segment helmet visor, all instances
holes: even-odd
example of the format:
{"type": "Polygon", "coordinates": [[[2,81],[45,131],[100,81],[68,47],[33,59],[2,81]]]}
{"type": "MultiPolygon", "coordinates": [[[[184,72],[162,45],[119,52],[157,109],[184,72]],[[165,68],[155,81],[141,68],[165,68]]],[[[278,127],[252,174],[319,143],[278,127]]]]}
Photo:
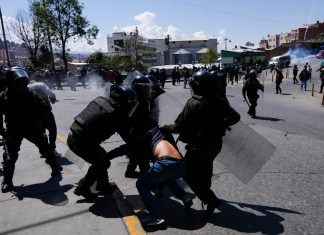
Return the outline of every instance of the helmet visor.
{"type": "Polygon", "coordinates": [[[128,107],[127,116],[130,117],[132,116],[136,109],[139,103],[136,99],[132,100],[129,100],[128,103],[128,107]]]}

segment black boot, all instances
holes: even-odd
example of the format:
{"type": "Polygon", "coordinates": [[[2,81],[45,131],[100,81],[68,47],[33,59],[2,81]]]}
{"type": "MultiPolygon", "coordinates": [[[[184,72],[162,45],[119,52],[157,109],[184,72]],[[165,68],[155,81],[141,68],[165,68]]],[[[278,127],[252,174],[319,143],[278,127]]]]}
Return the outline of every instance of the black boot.
{"type": "Polygon", "coordinates": [[[54,152],[51,153],[46,156],[46,163],[49,164],[52,170],[51,175],[53,177],[59,175],[63,169],[61,165],[59,165],[58,161],[57,163],[57,159],[55,155],[54,156],[54,152]]]}
{"type": "Polygon", "coordinates": [[[98,190],[99,194],[104,195],[109,193],[118,188],[117,187],[116,185],[113,185],[109,183],[103,184],[97,183],[96,188],[95,188],[97,192],[98,190]]]}
{"type": "Polygon", "coordinates": [[[93,193],[90,188],[93,184],[94,183],[93,180],[89,180],[89,177],[86,175],[85,177],[81,179],[78,183],[78,185],[74,191],[74,195],[75,194],[79,196],[82,196],[88,200],[91,201],[97,198],[97,194],[93,193]]]}
{"type": "Polygon", "coordinates": [[[205,218],[209,218],[213,213],[216,208],[220,208],[219,207],[221,203],[221,200],[215,196],[214,200],[213,200],[207,204],[207,210],[204,212],[204,216],[205,218]]]}
{"type": "Polygon", "coordinates": [[[79,186],[78,185],[74,191],[74,195],[75,194],[78,196],[82,196],[88,200],[91,201],[97,198],[97,194],[93,193],[90,189],[90,188],[80,185],[79,186]]]}
{"type": "Polygon", "coordinates": [[[12,181],[15,168],[15,163],[11,162],[5,162],[3,168],[4,174],[3,181],[1,187],[2,193],[6,193],[13,190],[13,183],[12,181]]]}

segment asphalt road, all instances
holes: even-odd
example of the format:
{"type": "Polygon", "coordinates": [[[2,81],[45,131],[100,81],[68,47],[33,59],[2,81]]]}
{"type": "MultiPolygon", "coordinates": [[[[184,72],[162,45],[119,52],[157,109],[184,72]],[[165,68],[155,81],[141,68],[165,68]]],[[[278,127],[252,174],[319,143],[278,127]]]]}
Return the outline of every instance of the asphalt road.
{"type": "MultiPolygon", "coordinates": [[[[268,70],[264,81],[265,91],[261,97],[257,109],[257,119],[251,119],[246,113],[248,108],[241,95],[242,83],[227,86],[227,96],[233,107],[240,112],[242,120],[270,142],[276,146],[277,150],[256,176],[246,185],[241,182],[219,163],[215,161],[214,165],[213,188],[217,195],[224,200],[220,210],[215,212],[211,219],[206,222],[201,216],[202,208],[199,200],[195,198],[193,207],[187,211],[183,209],[182,204],[166,191],[164,199],[159,201],[163,211],[163,215],[169,226],[166,230],[158,231],[147,231],[151,234],[291,234],[324,234],[323,224],[324,186],[323,171],[324,109],[321,105],[322,95],[317,93],[319,88],[318,72],[313,71],[313,78],[315,90],[313,97],[310,82],[306,92],[301,91],[299,85],[292,84],[292,74],[290,67],[290,77],[284,80],[281,86],[283,91],[281,95],[275,94],[275,85],[268,70]]],[[[79,88],[75,93],[65,91],[59,97],[63,101],[53,106],[59,125],[59,132],[65,135],[73,117],[97,94],[95,90],[79,88]]],[[[143,206],[135,186],[136,179],[125,179],[124,174],[128,160],[124,156],[113,161],[109,173],[111,180],[117,184],[139,217],[143,206]]],[[[189,89],[183,89],[182,84],[174,86],[167,82],[163,102],[159,105],[163,113],[161,122],[172,122],[184,103],[190,96],[189,89]]],[[[123,143],[117,134],[103,144],[105,148],[110,149],[123,143]]],[[[309,59],[314,71],[319,64],[318,60],[309,59]]],[[[300,60],[298,68],[302,67],[306,60],[300,60]]],[[[179,143],[180,150],[184,151],[183,144],[179,143]]],[[[263,74],[259,79],[263,83],[263,74]]]]}
{"type": "MultiPolygon", "coordinates": [[[[241,115],[241,120],[275,146],[277,150],[249,183],[245,184],[240,181],[216,160],[214,164],[214,171],[212,188],[223,201],[220,210],[216,210],[212,217],[207,221],[202,218],[202,206],[199,200],[195,198],[193,207],[186,211],[180,202],[167,191],[164,194],[164,198],[158,201],[162,209],[162,213],[168,224],[168,229],[148,232],[148,234],[280,234],[324,234],[323,220],[324,188],[324,179],[323,175],[324,163],[323,159],[324,143],[324,108],[321,104],[323,95],[318,94],[319,84],[318,75],[315,71],[319,66],[319,60],[313,59],[299,60],[299,69],[307,60],[313,67],[313,78],[315,90],[313,97],[310,82],[307,91],[300,91],[300,86],[292,84],[292,75],[290,67],[290,77],[284,81],[281,86],[283,91],[281,95],[275,94],[275,86],[268,71],[264,80],[265,90],[258,103],[256,119],[252,119],[246,114],[248,107],[243,101],[241,92],[242,82],[227,87],[227,96],[232,105],[241,115]]],[[[68,158],[69,166],[64,167],[63,179],[69,187],[64,188],[69,202],[61,206],[59,217],[66,221],[64,226],[70,226],[69,221],[78,225],[73,231],[80,234],[99,234],[105,232],[119,234],[127,233],[125,228],[123,228],[116,212],[108,212],[113,205],[104,205],[105,201],[90,207],[74,203],[76,199],[72,192],[75,183],[85,172],[87,164],[77,158],[68,158]],[[82,218],[77,217],[72,213],[85,213],[82,218]],[[86,215],[87,210],[92,212],[92,216],[86,215]],[[64,213],[72,216],[64,217],[64,213]]],[[[60,101],[53,105],[53,111],[57,121],[58,133],[62,138],[66,137],[73,119],[92,99],[99,95],[101,91],[94,87],[85,89],[79,86],[75,92],[68,89],[54,91],[60,101]]],[[[125,156],[112,160],[112,165],[108,171],[111,181],[116,183],[138,217],[144,208],[135,186],[136,179],[126,179],[124,174],[128,160],[125,156]]],[[[174,86],[167,82],[165,89],[166,93],[161,96],[160,110],[161,110],[160,122],[168,123],[173,121],[190,95],[189,89],[183,89],[182,84],[174,86]]],[[[44,211],[33,211],[32,208],[38,208],[39,201],[31,203],[26,199],[18,205],[25,205],[31,215],[39,217],[49,213],[44,211]]],[[[0,201],[5,202],[11,199],[11,203],[0,204],[2,217],[5,210],[14,214],[16,204],[6,193],[0,201]]],[[[101,145],[108,150],[124,143],[117,134],[101,145]]],[[[34,230],[25,230],[19,234],[40,234],[46,232],[50,234],[54,233],[55,228],[50,230],[40,229],[43,224],[39,224],[34,230]]],[[[66,145],[58,142],[58,151],[68,157],[69,151],[66,145]]],[[[25,154],[37,154],[37,150],[29,148],[25,154]]],[[[44,201],[48,200],[46,194],[36,194],[44,201]]],[[[184,152],[184,145],[179,141],[179,149],[184,152]]],[[[26,172],[22,169],[18,168],[17,172],[26,172]]],[[[262,74],[259,81],[264,82],[262,74]]],[[[21,213],[15,216],[20,219],[21,213]]],[[[179,181],[185,187],[184,181],[179,181]]],[[[5,226],[0,220],[0,225],[5,226]]],[[[61,227],[56,231],[62,231],[61,227]]],[[[32,168],[31,162],[28,167],[32,168]]]]}

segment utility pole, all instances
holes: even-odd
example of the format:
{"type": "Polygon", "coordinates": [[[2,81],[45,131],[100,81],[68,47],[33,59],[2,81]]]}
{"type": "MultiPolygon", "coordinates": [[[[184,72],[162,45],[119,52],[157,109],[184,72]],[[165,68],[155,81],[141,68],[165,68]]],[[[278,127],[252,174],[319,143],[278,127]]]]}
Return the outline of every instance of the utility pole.
{"type": "Polygon", "coordinates": [[[46,32],[48,40],[49,47],[50,53],[51,67],[53,71],[55,69],[54,58],[52,45],[51,38],[50,30],[48,22],[48,19],[46,11],[47,9],[46,4],[44,0],[42,0],[43,7],[42,11],[43,10],[45,18],[45,22],[46,32]]]}
{"type": "Polygon", "coordinates": [[[169,53],[169,64],[171,64],[171,59],[170,44],[170,40],[171,38],[169,34],[165,37],[165,43],[168,47],[169,53]]]}
{"type": "Polygon", "coordinates": [[[1,9],[0,7],[0,15],[1,23],[3,34],[5,48],[7,60],[7,64],[9,68],[11,66],[10,61],[8,50],[7,44],[6,42],[6,38],[4,28],[1,9]]]}

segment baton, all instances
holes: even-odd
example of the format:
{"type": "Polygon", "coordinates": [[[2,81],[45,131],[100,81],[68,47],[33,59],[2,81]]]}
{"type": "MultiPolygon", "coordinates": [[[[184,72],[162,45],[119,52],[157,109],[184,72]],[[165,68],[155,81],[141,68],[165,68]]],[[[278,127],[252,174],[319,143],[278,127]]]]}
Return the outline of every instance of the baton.
{"type": "Polygon", "coordinates": [[[245,101],[250,109],[250,105],[245,96],[244,98],[244,103],[245,101]]]}

